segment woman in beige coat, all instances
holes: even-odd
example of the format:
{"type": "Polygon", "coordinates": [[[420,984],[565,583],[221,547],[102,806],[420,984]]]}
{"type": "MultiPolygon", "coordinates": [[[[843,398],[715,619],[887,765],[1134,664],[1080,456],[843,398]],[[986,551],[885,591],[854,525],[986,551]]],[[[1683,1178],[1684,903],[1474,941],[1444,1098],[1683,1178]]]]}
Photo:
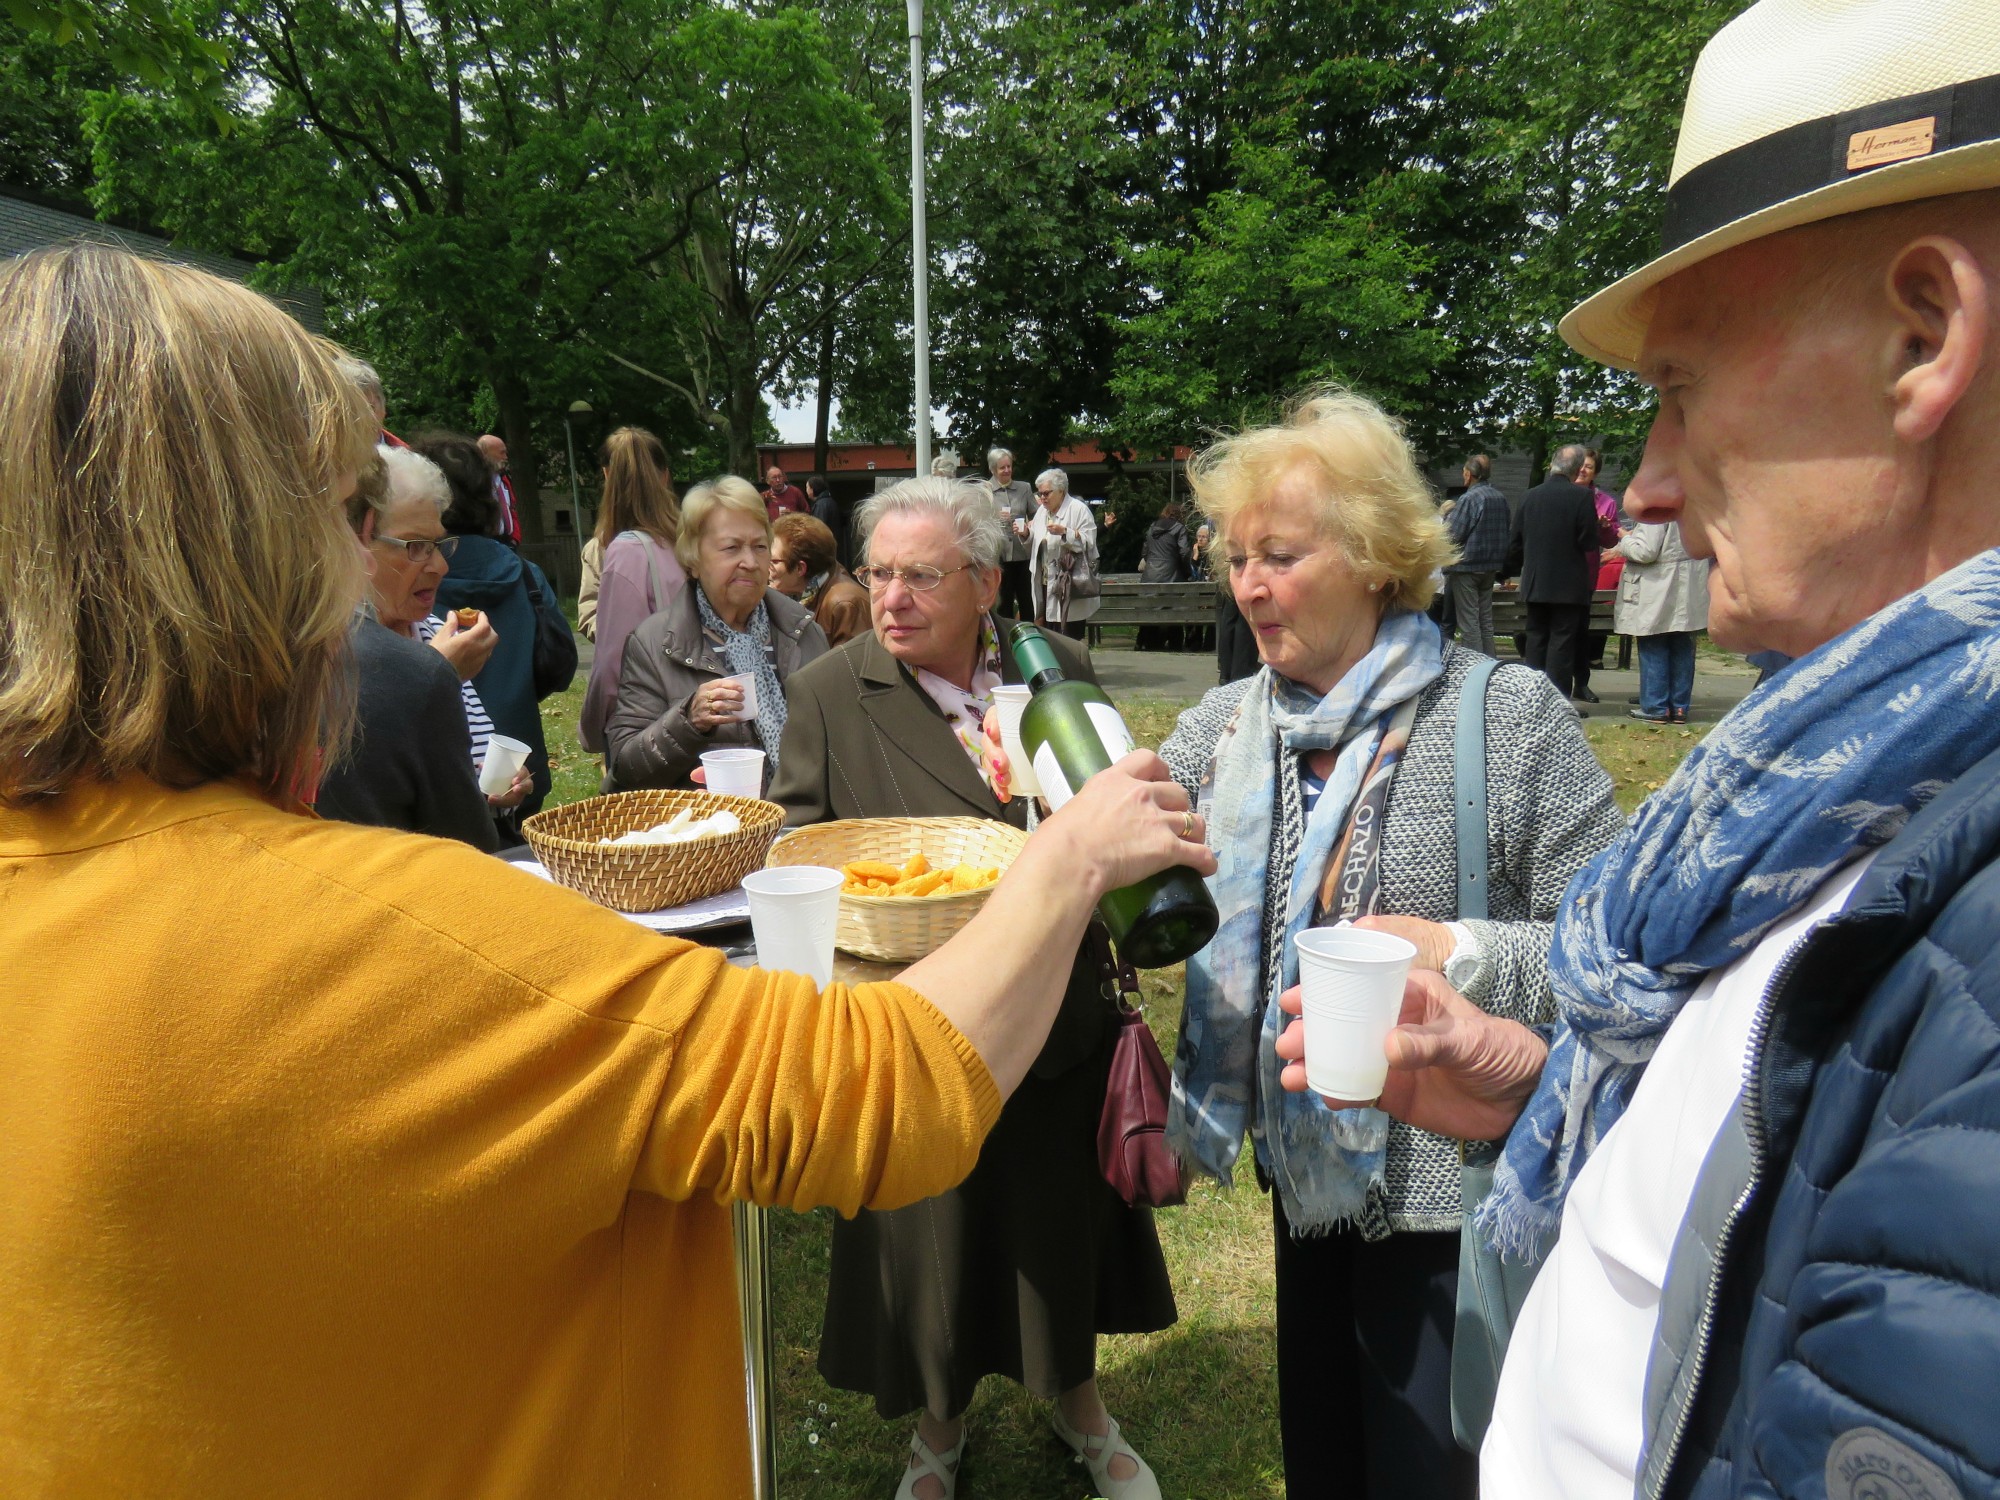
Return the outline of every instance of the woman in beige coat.
{"type": "Polygon", "coordinates": [[[1618,633],[1637,637],[1640,668],[1640,703],[1629,716],[1652,723],[1687,723],[1694,677],[1695,633],[1707,628],[1707,560],[1691,558],[1683,544],[1678,523],[1640,524],[1622,539],[1617,550],[1627,559],[1615,604],[1614,625],[1618,633]]]}

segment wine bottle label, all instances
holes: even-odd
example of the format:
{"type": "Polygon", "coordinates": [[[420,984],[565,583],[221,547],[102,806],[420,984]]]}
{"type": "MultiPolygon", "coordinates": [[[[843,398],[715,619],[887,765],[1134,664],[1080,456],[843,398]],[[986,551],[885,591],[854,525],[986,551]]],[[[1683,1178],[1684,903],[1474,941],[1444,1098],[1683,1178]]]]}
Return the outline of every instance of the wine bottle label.
{"type": "Polygon", "coordinates": [[[1114,707],[1108,703],[1088,702],[1083,706],[1110,760],[1114,762],[1131,753],[1135,747],[1122,718],[1114,707]]]}
{"type": "MultiPolygon", "coordinates": [[[[1108,757],[1113,763],[1131,752],[1134,747],[1128,731],[1116,709],[1105,703],[1089,702],[1083,705],[1089,720],[1108,757]]],[[[1053,812],[1060,809],[1075,793],[1049,742],[1043,742],[1032,758],[1034,771],[1041,784],[1041,793],[1053,812]]]]}
{"type": "Polygon", "coordinates": [[[1052,811],[1060,810],[1074,794],[1051,745],[1045,742],[1035,752],[1032,761],[1036,777],[1040,783],[1042,795],[1052,811]]]}

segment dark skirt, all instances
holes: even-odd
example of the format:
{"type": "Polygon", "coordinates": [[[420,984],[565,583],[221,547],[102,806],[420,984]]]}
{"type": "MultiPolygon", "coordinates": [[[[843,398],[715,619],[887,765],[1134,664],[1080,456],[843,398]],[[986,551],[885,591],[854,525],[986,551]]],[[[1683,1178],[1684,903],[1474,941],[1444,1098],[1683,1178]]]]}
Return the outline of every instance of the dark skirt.
{"type": "Polygon", "coordinates": [[[1173,1297],[1150,1209],[1128,1209],[1103,1179],[1096,1155],[1096,1132],[1112,1048],[1108,1045],[1053,1080],[1029,1076],[1009,1100],[967,1181],[948,1193],[892,1212],[863,1212],[833,1227],[829,1288],[817,1367],[830,1385],[873,1396],[880,1416],[888,1420],[924,1407],[947,1419],[963,1413],[983,1375],[1003,1375],[1042,1397],[1053,1397],[1093,1377],[1098,1334],[1158,1332],[1177,1319],[1173,1297]]]}

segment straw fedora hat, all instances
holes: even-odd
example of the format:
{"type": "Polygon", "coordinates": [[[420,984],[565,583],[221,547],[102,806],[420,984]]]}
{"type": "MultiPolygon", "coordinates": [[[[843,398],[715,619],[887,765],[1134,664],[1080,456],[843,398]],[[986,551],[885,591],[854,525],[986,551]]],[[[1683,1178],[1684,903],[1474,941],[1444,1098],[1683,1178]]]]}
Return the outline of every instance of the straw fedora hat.
{"type": "Polygon", "coordinates": [[[1660,255],[1579,305],[1559,325],[1563,336],[1579,353],[1628,370],[1637,362],[1660,282],[1689,266],[1753,239],[1840,215],[1930,197],[2000,186],[2000,0],[1759,0],[1711,38],[1693,70],[1669,183],[1660,255]]]}

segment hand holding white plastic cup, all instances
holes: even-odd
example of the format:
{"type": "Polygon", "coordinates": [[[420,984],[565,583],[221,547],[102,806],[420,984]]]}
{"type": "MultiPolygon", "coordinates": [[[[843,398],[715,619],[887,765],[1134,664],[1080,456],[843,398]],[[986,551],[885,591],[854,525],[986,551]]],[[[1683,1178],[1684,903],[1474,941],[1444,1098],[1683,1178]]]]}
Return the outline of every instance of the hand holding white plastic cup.
{"type": "Polygon", "coordinates": [[[497,733],[489,737],[478,780],[480,790],[488,796],[503,796],[509,789],[515,774],[525,763],[531,752],[529,745],[497,733]]]}
{"type": "Polygon", "coordinates": [[[720,795],[760,798],[762,794],[765,753],[757,749],[733,748],[702,753],[700,759],[706,774],[705,785],[709,792],[720,795]]]}
{"type": "Polygon", "coordinates": [[[808,975],[822,991],[831,983],[835,932],[843,874],[839,870],[808,866],[782,866],[750,872],[742,882],[749,903],[758,967],[808,975]]]}
{"type": "Polygon", "coordinates": [[[741,709],[732,716],[731,722],[750,722],[757,717],[759,702],[755,673],[739,673],[720,679],[738,684],[742,690],[743,702],[741,709]]]}
{"type": "Polygon", "coordinates": [[[1003,747],[1008,763],[1009,792],[1014,796],[1039,797],[1043,792],[1020,735],[1021,718],[1032,697],[1031,689],[1022,685],[1003,685],[993,688],[991,702],[999,717],[1003,747]]]}
{"type": "Polygon", "coordinates": [[[1399,936],[1344,925],[1303,931],[1294,940],[1299,962],[1308,1087],[1315,1093],[1341,1100],[1371,1100],[1379,1098],[1387,1078],[1386,1037],[1399,1020],[1407,975],[1416,956],[1416,946],[1399,936]]]}

